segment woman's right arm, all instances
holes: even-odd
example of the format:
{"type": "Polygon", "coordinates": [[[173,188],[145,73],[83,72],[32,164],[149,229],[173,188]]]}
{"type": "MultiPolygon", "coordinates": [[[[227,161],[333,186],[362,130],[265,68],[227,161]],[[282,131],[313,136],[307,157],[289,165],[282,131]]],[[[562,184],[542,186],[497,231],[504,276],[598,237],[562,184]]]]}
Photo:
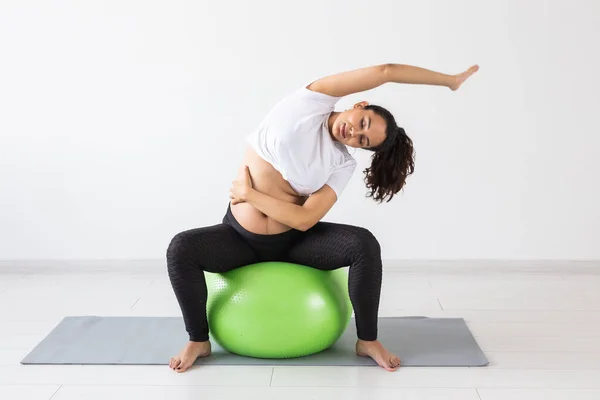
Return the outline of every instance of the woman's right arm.
{"type": "Polygon", "coordinates": [[[238,202],[246,202],[250,204],[267,216],[285,225],[301,231],[305,231],[311,228],[325,216],[337,201],[337,197],[335,192],[329,185],[325,185],[320,189],[314,193],[301,205],[277,199],[265,194],[261,193],[250,187],[245,187],[240,193],[238,202]]]}

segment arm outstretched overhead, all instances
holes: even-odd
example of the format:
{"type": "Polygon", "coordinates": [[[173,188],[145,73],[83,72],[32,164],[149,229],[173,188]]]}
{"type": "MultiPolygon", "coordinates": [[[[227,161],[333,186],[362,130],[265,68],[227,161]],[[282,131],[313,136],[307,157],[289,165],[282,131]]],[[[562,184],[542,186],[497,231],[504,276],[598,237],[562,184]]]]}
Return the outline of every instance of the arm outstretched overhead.
{"type": "Polygon", "coordinates": [[[373,89],[387,83],[423,84],[425,85],[444,86],[454,91],[458,89],[464,81],[479,69],[479,65],[474,65],[467,70],[460,74],[454,75],[449,75],[414,66],[403,64],[382,64],[339,73],[318,79],[310,84],[307,88],[311,90],[333,96],[340,97],[373,89]]]}

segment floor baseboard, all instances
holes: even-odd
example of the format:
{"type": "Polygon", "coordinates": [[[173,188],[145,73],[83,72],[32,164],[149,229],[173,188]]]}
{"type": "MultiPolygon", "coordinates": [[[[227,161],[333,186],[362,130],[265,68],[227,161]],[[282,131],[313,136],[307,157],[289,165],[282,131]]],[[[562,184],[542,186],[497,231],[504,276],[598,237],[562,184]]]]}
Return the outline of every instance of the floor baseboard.
{"type": "MultiPolygon", "coordinates": [[[[477,260],[471,259],[461,260],[383,259],[385,271],[392,271],[418,274],[445,273],[477,274],[482,273],[515,273],[519,272],[547,274],[560,273],[600,275],[600,260],[495,260],[487,259],[477,260]]],[[[0,273],[62,273],[95,272],[150,273],[166,273],[166,260],[154,259],[138,259],[134,260],[118,259],[100,259],[88,260],[54,259],[52,260],[0,260],[0,273]]]]}

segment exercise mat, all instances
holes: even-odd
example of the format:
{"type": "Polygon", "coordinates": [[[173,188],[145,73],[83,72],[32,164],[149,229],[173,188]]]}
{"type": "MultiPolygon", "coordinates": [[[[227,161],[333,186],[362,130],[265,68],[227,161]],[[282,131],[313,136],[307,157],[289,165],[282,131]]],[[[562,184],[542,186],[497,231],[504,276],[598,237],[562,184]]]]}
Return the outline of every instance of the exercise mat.
{"type": "MultiPolygon", "coordinates": [[[[170,358],[178,354],[189,339],[181,317],[70,316],[64,318],[20,363],[25,364],[168,365],[170,358]]],[[[385,347],[400,358],[403,366],[428,367],[457,367],[486,366],[488,361],[462,318],[394,317],[385,317],[378,320],[378,338],[385,347]]],[[[212,355],[195,360],[195,364],[216,365],[330,366],[378,366],[372,359],[356,355],[355,348],[357,336],[354,317],[341,338],[330,348],[313,355],[288,359],[263,359],[241,356],[229,353],[212,340],[212,355]]]]}

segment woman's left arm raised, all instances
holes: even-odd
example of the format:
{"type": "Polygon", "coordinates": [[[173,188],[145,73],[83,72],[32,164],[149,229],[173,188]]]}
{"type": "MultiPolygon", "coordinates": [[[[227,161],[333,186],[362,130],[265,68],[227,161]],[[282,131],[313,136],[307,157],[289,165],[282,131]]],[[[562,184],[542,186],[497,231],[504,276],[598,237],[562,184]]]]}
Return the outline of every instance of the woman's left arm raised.
{"type": "Polygon", "coordinates": [[[458,89],[467,78],[479,70],[479,65],[474,65],[467,70],[459,74],[454,75],[450,75],[415,66],[404,64],[382,64],[343,72],[318,79],[307,86],[307,89],[326,94],[331,96],[340,97],[373,89],[387,83],[421,84],[447,87],[454,91],[458,89]]]}

